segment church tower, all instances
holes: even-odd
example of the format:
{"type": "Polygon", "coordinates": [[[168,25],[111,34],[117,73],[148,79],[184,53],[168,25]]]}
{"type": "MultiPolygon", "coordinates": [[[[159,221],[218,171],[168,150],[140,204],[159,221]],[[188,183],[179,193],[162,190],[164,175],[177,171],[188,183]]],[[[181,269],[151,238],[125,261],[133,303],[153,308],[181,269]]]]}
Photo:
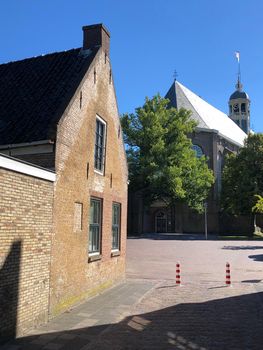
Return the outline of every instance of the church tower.
{"type": "Polygon", "coordinates": [[[244,132],[248,134],[250,131],[250,100],[248,95],[246,92],[242,91],[241,76],[240,72],[239,53],[235,53],[238,60],[238,77],[236,87],[236,91],[230,96],[229,103],[229,116],[244,132]]]}

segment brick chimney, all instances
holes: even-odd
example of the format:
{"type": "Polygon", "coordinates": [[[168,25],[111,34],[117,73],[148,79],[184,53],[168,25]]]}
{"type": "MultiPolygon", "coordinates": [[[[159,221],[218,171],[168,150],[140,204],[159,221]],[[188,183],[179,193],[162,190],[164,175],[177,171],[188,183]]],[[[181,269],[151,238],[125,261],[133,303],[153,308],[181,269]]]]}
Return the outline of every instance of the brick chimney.
{"type": "Polygon", "coordinates": [[[93,49],[94,47],[101,46],[105,52],[109,57],[110,38],[110,34],[103,24],[94,24],[96,25],[84,26],[83,27],[83,50],[93,49]]]}

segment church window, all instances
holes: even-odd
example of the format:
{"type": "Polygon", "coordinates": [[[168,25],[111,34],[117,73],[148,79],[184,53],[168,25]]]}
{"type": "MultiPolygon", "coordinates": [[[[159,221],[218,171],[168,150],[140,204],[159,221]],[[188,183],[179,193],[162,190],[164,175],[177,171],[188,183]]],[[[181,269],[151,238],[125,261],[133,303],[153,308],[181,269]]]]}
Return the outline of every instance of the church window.
{"type": "Polygon", "coordinates": [[[203,151],[201,147],[195,144],[193,146],[192,144],[192,148],[195,152],[197,158],[201,158],[202,155],[204,155],[203,151]]]}
{"type": "Polygon", "coordinates": [[[104,170],[105,158],[106,135],[106,123],[101,118],[97,116],[96,121],[95,143],[94,156],[94,166],[95,170],[96,170],[103,174],[104,170]]]}
{"type": "Polygon", "coordinates": [[[247,104],[243,103],[241,105],[241,112],[244,113],[246,112],[246,105],[247,104]]]}

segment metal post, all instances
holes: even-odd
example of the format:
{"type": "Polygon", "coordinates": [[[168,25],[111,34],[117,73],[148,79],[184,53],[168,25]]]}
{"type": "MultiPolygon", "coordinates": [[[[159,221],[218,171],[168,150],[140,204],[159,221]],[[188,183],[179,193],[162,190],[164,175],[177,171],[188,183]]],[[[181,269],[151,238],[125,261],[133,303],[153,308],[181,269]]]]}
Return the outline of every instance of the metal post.
{"type": "Polygon", "coordinates": [[[205,223],[205,239],[207,240],[208,239],[207,232],[207,204],[205,201],[204,205],[204,209],[205,223]]]}

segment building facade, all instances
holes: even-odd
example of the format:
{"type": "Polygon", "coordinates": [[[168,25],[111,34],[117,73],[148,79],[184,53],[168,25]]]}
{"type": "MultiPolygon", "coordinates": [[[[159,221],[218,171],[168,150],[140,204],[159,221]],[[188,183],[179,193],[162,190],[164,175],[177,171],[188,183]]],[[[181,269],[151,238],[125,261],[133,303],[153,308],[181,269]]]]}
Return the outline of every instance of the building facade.
{"type": "MultiPolygon", "coordinates": [[[[127,206],[127,179],[128,173],[109,55],[110,35],[105,27],[101,24],[83,27],[83,46],[80,48],[0,65],[0,141],[0,153],[55,171],[56,178],[52,186],[52,234],[50,240],[51,247],[49,273],[50,273],[48,310],[49,317],[53,317],[83,299],[95,294],[125,278],[126,230],[127,206]]],[[[22,248],[21,257],[26,252],[22,248]]],[[[39,220],[36,213],[35,220],[39,220]]]]}
{"type": "MultiPolygon", "coordinates": [[[[170,100],[170,106],[178,109],[183,108],[191,111],[191,118],[196,121],[197,125],[194,132],[191,136],[193,147],[197,157],[204,155],[206,156],[209,168],[213,170],[215,181],[206,204],[207,216],[208,232],[213,233],[226,232],[237,232],[249,230],[250,224],[245,220],[240,219],[238,220],[221,217],[219,203],[221,188],[222,172],[225,156],[228,154],[237,152],[239,148],[243,146],[246,134],[231,118],[208,103],[180,83],[175,81],[170,88],[165,97],[170,100]]],[[[184,204],[178,203],[173,207],[167,208],[164,202],[158,202],[154,203],[149,207],[145,207],[141,193],[135,193],[129,196],[129,233],[136,234],[158,232],[179,232],[202,233],[205,231],[205,221],[204,214],[199,214],[189,208],[184,204]]],[[[241,102],[240,96],[236,96],[238,91],[230,97],[230,104],[234,103],[233,96],[238,99],[241,108],[243,103],[246,104],[245,110],[249,112],[249,99],[247,98],[245,102],[241,102]]],[[[249,113],[245,115],[249,119],[249,113]]]]}

